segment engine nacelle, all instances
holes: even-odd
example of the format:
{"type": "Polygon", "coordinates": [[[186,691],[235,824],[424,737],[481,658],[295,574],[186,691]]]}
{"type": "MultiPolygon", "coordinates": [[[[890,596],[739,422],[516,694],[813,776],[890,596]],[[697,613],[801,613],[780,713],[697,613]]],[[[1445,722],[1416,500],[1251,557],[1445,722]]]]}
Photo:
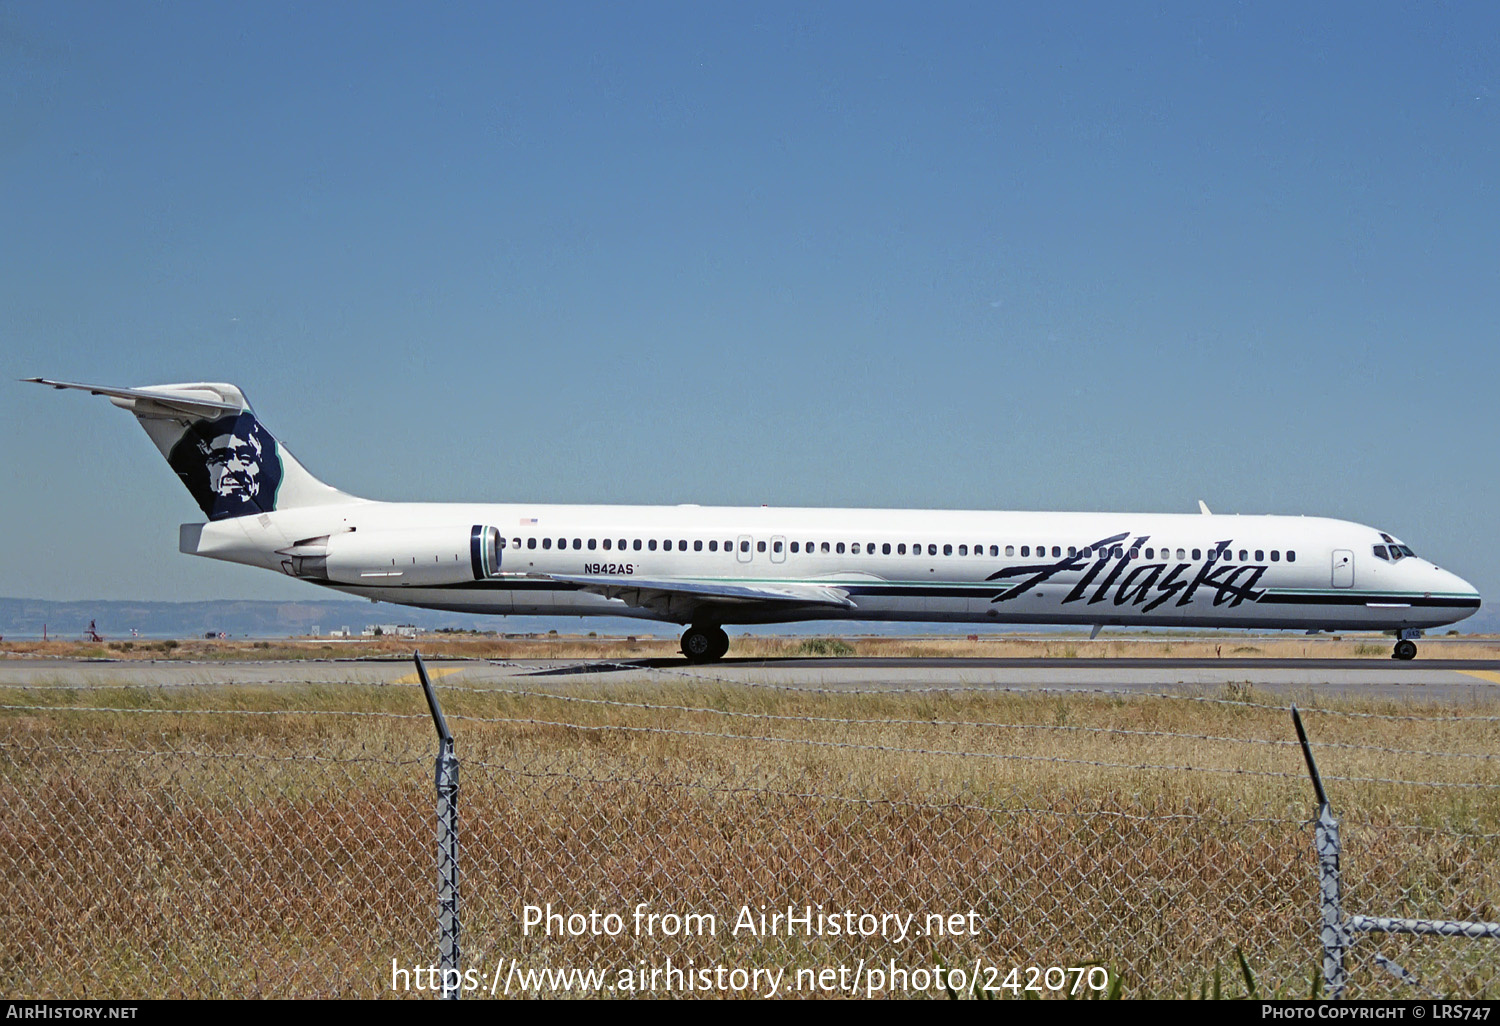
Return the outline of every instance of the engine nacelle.
{"type": "Polygon", "coordinates": [[[501,540],[497,527],[474,525],[468,528],[456,526],[352,531],[299,543],[283,553],[291,559],[295,576],[321,578],[335,583],[392,587],[427,587],[471,582],[495,577],[500,573],[501,540]]]}

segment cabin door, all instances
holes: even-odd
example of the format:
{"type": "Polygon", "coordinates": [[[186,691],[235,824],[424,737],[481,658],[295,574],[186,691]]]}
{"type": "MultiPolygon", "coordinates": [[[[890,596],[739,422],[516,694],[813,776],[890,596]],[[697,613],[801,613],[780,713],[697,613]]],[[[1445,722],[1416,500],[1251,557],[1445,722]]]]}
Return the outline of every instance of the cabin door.
{"type": "Polygon", "coordinates": [[[1354,569],[1353,552],[1349,550],[1334,550],[1332,556],[1332,585],[1336,588],[1349,588],[1353,586],[1354,580],[1354,569]]]}

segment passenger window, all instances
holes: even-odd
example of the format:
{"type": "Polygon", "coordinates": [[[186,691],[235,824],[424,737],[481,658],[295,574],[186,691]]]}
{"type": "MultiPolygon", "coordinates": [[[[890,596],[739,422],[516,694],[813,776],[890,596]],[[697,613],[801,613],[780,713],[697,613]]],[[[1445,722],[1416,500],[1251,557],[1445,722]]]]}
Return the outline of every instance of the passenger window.
{"type": "Polygon", "coordinates": [[[747,540],[745,541],[741,541],[739,546],[741,552],[749,552],[750,548],[749,541],[747,540]]]}
{"type": "Polygon", "coordinates": [[[1179,548],[1176,553],[1176,557],[1178,560],[1182,560],[1186,559],[1185,549],[1179,548]]]}
{"type": "Polygon", "coordinates": [[[758,541],[756,544],[756,551],[763,553],[766,551],[766,541],[758,541]]]}
{"type": "Polygon", "coordinates": [[[824,554],[828,554],[831,550],[831,544],[825,541],[821,543],[821,552],[824,554]]]}
{"type": "Polygon", "coordinates": [[[656,551],[658,546],[658,542],[654,539],[650,539],[647,543],[648,550],[652,551],[656,551]]]}
{"type": "Polygon", "coordinates": [[[611,550],[612,546],[612,540],[607,538],[603,540],[603,548],[607,551],[611,550]]]}
{"type": "Polygon", "coordinates": [[[882,543],[882,555],[891,555],[891,547],[890,543],[882,543]]]}
{"type": "Polygon", "coordinates": [[[993,557],[998,557],[999,553],[999,545],[989,545],[989,555],[993,557]]]}
{"type": "Polygon", "coordinates": [[[1201,558],[1202,554],[1200,549],[1194,548],[1192,551],[1192,559],[1196,561],[1201,558]]]}
{"type": "Polygon", "coordinates": [[[1020,549],[1020,555],[1023,557],[1030,557],[1030,547],[1026,545],[1022,545],[1020,549]]]}
{"type": "Polygon", "coordinates": [[[710,540],[708,543],[708,550],[711,552],[716,552],[718,549],[718,544],[717,540],[710,540]]]}
{"type": "Polygon", "coordinates": [[[951,556],[953,553],[953,546],[950,544],[944,544],[943,549],[943,554],[946,556],[951,556]]]}
{"type": "Polygon", "coordinates": [[[587,539],[587,548],[590,550],[595,550],[597,547],[597,540],[593,538],[587,539]]]}
{"type": "Polygon", "coordinates": [[[905,555],[907,552],[907,547],[905,543],[898,543],[897,548],[897,555],[905,555]]]}
{"type": "Polygon", "coordinates": [[[583,546],[582,545],[582,539],[576,537],[573,541],[573,546],[572,546],[574,550],[581,550],[583,546]]]}
{"type": "Polygon", "coordinates": [[[799,552],[799,543],[795,541],[790,543],[790,549],[791,553],[795,554],[799,552]]]}
{"type": "Polygon", "coordinates": [[[1079,551],[1080,556],[1085,559],[1091,559],[1093,554],[1091,548],[1085,547],[1079,551]]]}
{"type": "Polygon", "coordinates": [[[1007,545],[1005,548],[1005,555],[1008,557],[1013,557],[1015,554],[1015,549],[1014,545],[1007,545]]]}
{"type": "Polygon", "coordinates": [[[535,549],[537,544],[537,540],[534,536],[527,539],[527,549],[535,549]]]}
{"type": "Polygon", "coordinates": [[[619,539],[616,546],[618,550],[623,551],[627,548],[627,543],[626,539],[619,539]]]}
{"type": "MultiPolygon", "coordinates": [[[[642,540],[638,539],[634,539],[632,545],[633,549],[636,551],[640,551],[642,548],[642,540]]],[[[654,548],[654,542],[653,545],[654,548]]]]}
{"type": "Polygon", "coordinates": [[[861,548],[860,543],[852,543],[850,549],[851,554],[860,554],[861,548]]]}
{"type": "Polygon", "coordinates": [[[843,554],[845,551],[845,545],[842,541],[836,544],[836,554],[843,554]]]}
{"type": "Polygon", "coordinates": [[[1296,555],[1294,550],[1289,550],[1286,554],[1286,562],[1295,562],[1296,555]]]}
{"type": "Polygon", "coordinates": [[[1264,550],[1255,550],[1254,557],[1256,562],[1260,562],[1264,560],[1264,550]]]}
{"type": "Polygon", "coordinates": [[[693,541],[693,549],[695,552],[699,552],[703,551],[703,542],[700,538],[693,541]]]}
{"type": "Polygon", "coordinates": [[[522,543],[520,538],[515,538],[511,541],[513,542],[512,547],[516,548],[521,549],[522,543]]]}
{"type": "Polygon", "coordinates": [[[773,552],[777,553],[781,553],[783,550],[783,543],[779,540],[773,542],[773,552]]]}
{"type": "Polygon", "coordinates": [[[964,544],[960,544],[958,547],[958,556],[968,556],[968,547],[964,544]]]}
{"type": "Polygon", "coordinates": [[[1271,562],[1278,562],[1280,559],[1280,554],[1279,550],[1271,550],[1271,562]]]}
{"type": "Polygon", "coordinates": [[[552,539],[549,537],[542,540],[543,544],[542,545],[543,549],[550,549],[552,544],[552,539]]]}
{"type": "Polygon", "coordinates": [[[1052,549],[1052,553],[1051,553],[1054,558],[1059,558],[1061,555],[1061,546],[1053,546],[1052,549]]]}
{"type": "Polygon", "coordinates": [[[1139,559],[1141,554],[1139,549],[1135,548],[1131,548],[1129,551],[1129,555],[1132,560],[1139,559]]]}
{"type": "Polygon", "coordinates": [[[1069,546],[1067,549],[1068,556],[1071,558],[1076,557],[1078,554],[1076,548],[1073,546],[1069,546]]]}
{"type": "Polygon", "coordinates": [[[929,543],[927,547],[928,555],[937,555],[937,545],[933,543],[929,543]]]}
{"type": "Polygon", "coordinates": [[[1247,550],[1239,550],[1239,561],[1244,562],[1248,561],[1249,556],[1247,550]]]}

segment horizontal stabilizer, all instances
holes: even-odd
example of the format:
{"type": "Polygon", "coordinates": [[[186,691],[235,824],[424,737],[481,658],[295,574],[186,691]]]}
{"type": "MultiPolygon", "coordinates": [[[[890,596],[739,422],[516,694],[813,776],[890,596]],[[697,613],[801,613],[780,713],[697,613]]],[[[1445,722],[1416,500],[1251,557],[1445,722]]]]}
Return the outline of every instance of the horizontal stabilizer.
{"type": "Polygon", "coordinates": [[[41,378],[28,378],[21,380],[45,385],[58,389],[74,389],[108,397],[117,405],[135,412],[137,402],[143,401],[155,404],[168,410],[199,418],[216,418],[240,412],[245,404],[226,401],[223,395],[207,388],[177,387],[170,391],[150,388],[129,388],[57,381],[41,378]]]}

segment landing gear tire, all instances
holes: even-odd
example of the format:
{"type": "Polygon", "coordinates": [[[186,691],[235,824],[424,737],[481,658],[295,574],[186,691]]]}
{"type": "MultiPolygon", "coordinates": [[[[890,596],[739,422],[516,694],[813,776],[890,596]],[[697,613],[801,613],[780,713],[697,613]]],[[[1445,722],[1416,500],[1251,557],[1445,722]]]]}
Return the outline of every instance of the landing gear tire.
{"type": "Polygon", "coordinates": [[[1417,652],[1417,647],[1414,641],[1408,640],[1400,640],[1395,644],[1392,658],[1399,660],[1410,660],[1414,658],[1417,652]]]}
{"type": "Polygon", "coordinates": [[[681,650],[689,662],[697,663],[714,661],[722,657],[728,649],[729,642],[727,634],[718,627],[692,626],[682,635],[681,650]]]}

